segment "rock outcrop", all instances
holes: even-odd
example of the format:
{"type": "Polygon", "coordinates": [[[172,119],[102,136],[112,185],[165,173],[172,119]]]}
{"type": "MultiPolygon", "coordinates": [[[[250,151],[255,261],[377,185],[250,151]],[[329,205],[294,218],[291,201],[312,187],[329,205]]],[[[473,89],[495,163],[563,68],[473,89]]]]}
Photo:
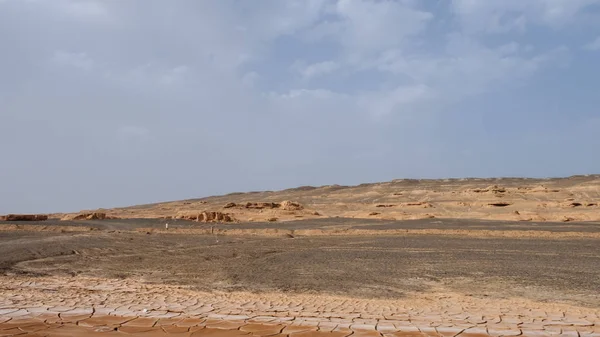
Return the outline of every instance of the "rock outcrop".
{"type": "Polygon", "coordinates": [[[205,211],[197,213],[188,212],[177,214],[174,219],[180,219],[196,221],[201,222],[233,222],[236,220],[229,214],[220,212],[212,211],[205,211]]]}
{"type": "Polygon", "coordinates": [[[5,216],[0,216],[0,221],[44,221],[48,219],[48,215],[42,214],[9,214],[5,216]]]}
{"type": "Polygon", "coordinates": [[[69,214],[60,219],[64,221],[75,220],[98,220],[113,219],[117,219],[117,217],[107,215],[106,213],[102,212],[79,212],[81,213],[73,214],[69,214]]]}
{"type": "Polygon", "coordinates": [[[300,203],[291,201],[284,201],[279,204],[279,208],[283,209],[281,210],[292,211],[301,210],[304,208],[300,203]]]}
{"type": "Polygon", "coordinates": [[[477,193],[491,193],[498,194],[505,193],[507,192],[506,188],[497,185],[493,185],[483,189],[475,189],[471,190],[472,192],[477,193]]]}
{"type": "Polygon", "coordinates": [[[247,209],[270,209],[279,208],[280,206],[280,204],[271,202],[257,202],[255,203],[247,202],[244,207],[247,209]]]}
{"type": "Polygon", "coordinates": [[[300,203],[292,201],[287,201],[287,200],[280,203],[270,202],[248,202],[244,204],[238,204],[231,202],[223,206],[224,209],[233,208],[258,209],[258,210],[267,209],[278,209],[290,211],[302,210],[304,208],[300,203]]]}

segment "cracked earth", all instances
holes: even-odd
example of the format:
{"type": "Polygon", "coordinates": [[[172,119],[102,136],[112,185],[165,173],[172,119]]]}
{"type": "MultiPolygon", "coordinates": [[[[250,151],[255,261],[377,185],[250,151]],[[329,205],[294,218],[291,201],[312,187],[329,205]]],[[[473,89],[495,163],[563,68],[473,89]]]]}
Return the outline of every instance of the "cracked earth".
{"type": "Polygon", "coordinates": [[[292,336],[296,337],[319,336],[327,337],[364,336],[380,337],[413,336],[542,336],[549,335],[572,336],[600,336],[600,310],[563,304],[553,304],[514,299],[503,300],[475,298],[457,294],[428,294],[400,300],[376,300],[358,299],[340,296],[317,296],[274,293],[255,294],[242,292],[216,293],[199,292],[179,286],[149,285],[130,280],[117,280],[77,277],[69,278],[53,277],[41,278],[19,277],[1,277],[0,282],[3,296],[0,302],[0,336],[86,336],[90,335],[121,336],[133,335],[142,336],[292,336]]]}

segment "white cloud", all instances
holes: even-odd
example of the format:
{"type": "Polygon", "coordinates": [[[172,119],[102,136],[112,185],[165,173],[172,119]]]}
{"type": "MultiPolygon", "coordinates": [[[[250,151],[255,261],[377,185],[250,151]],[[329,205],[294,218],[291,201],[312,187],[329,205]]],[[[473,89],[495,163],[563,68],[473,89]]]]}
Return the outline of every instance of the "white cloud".
{"type": "Polygon", "coordinates": [[[168,70],[160,77],[159,81],[166,85],[171,85],[182,82],[186,75],[190,70],[188,66],[181,65],[168,70]]]}
{"type": "Polygon", "coordinates": [[[104,18],[108,16],[108,11],[102,2],[96,1],[68,0],[66,1],[60,1],[61,9],[67,14],[77,19],[86,20],[104,18]]]}
{"type": "Polygon", "coordinates": [[[271,97],[277,97],[283,99],[295,99],[300,98],[307,99],[305,98],[316,99],[326,99],[337,96],[341,97],[345,95],[338,94],[326,89],[295,89],[283,94],[272,94],[271,97]]]}
{"type": "Polygon", "coordinates": [[[496,50],[500,56],[505,56],[517,54],[520,50],[524,49],[517,43],[513,41],[513,42],[508,43],[500,46],[496,48],[496,50]]]}
{"type": "Polygon", "coordinates": [[[244,85],[246,86],[250,86],[250,87],[254,86],[259,79],[260,79],[260,75],[257,72],[251,71],[244,74],[241,80],[244,85]]]}
{"type": "Polygon", "coordinates": [[[236,2],[232,4],[236,12],[237,29],[245,32],[254,39],[259,40],[270,40],[279,36],[288,34],[292,34],[313,24],[319,17],[328,4],[328,0],[290,0],[286,1],[276,0],[268,0],[266,6],[258,6],[251,2],[245,4],[236,2]]]}
{"type": "Polygon", "coordinates": [[[595,51],[600,50],[600,36],[593,41],[592,41],[584,46],[584,49],[589,50],[595,51]]]}
{"type": "Polygon", "coordinates": [[[586,7],[600,3],[600,0],[452,0],[452,6],[464,28],[469,32],[504,33],[511,31],[524,31],[527,25],[534,24],[558,27],[575,22],[586,7]]]}
{"type": "Polygon", "coordinates": [[[151,62],[147,62],[127,69],[121,69],[117,71],[109,68],[102,69],[98,69],[98,73],[102,73],[105,79],[109,80],[114,84],[120,84],[132,88],[154,88],[154,89],[170,87],[181,87],[188,79],[193,69],[186,65],[171,66],[171,65],[158,64],[151,62]]]}
{"type": "Polygon", "coordinates": [[[78,53],[62,51],[56,51],[52,58],[52,62],[56,64],[61,66],[72,67],[87,71],[91,70],[94,66],[94,61],[85,53],[78,53]]]}
{"type": "MultiPolygon", "coordinates": [[[[405,55],[402,51],[392,50],[385,53],[373,64],[381,70],[409,77],[416,85],[428,91],[410,91],[408,97],[414,99],[429,99],[433,105],[437,105],[440,109],[449,102],[458,102],[472,96],[488,91],[497,89],[503,85],[513,86],[517,85],[544,67],[559,64],[569,52],[562,47],[535,55],[528,55],[528,49],[514,42],[495,48],[489,48],[478,42],[460,35],[450,35],[444,52],[437,54],[427,54],[405,55]]],[[[402,104],[406,100],[398,100],[395,105],[402,104]]]]}
{"type": "Polygon", "coordinates": [[[433,14],[414,8],[409,1],[371,1],[339,0],[332,11],[339,17],[339,21],[325,22],[318,25],[309,33],[312,38],[322,38],[329,37],[340,43],[351,52],[359,55],[374,53],[390,48],[402,45],[406,38],[416,35],[424,29],[429,21],[433,18],[433,14]]]}
{"type": "MultiPolygon", "coordinates": [[[[439,48],[434,52],[426,52],[418,46],[427,37],[421,34],[434,18],[432,14],[419,9],[417,1],[376,1],[340,0],[334,3],[319,0],[274,2],[274,6],[246,8],[254,15],[227,14],[227,6],[198,5],[203,9],[217,10],[217,14],[237,20],[231,29],[212,29],[218,32],[204,37],[203,33],[211,22],[198,24],[199,35],[193,35],[200,49],[209,55],[205,68],[192,69],[188,66],[180,66],[150,61],[129,69],[105,70],[109,78],[131,87],[149,88],[153,90],[168,86],[182,91],[193,82],[197,87],[212,91],[221,86],[224,94],[229,90],[239,90],[251,95],[257,91],[256,81],[260,78],[262,83],[269,81],[272,74],[252,70],[236,71],[249,62],[262,62],[256,51],[270,46],[281,35],[300,33],[307,29],[311,37],[339,43],[340,52],[338,57],[315,63],[298,60],[291,64],[291,69],[316,86],[320,77],[341,70],[348,74],[365,71],[373,74],[378,72],[391,76],[409,78],[407,83],[365,88],[345,98],[363,106],[363,112],[380,117],[395,114],[417,114],[422,106],[441,109],[449,102],[457,102],[474,95],[498,88],[502,84],[512,84],[533,74],[546,64],[551,53],[531,53],[530,47],[511,42],[492,47],[487,46],[474,37],[466,37],[458,33],[451,33],[447,39],[441,39],[439,48]],[[322,14],[332,15],[337,19],[318,22],[322,14]]],[[[510,0],[505,4],[458,0],[453,3],[462,17],[513,9],[532,11],[529,7],[510,0]]],[[[343,87],[337,92],[327,87],[319,89],[303,89],[293,86],[278,89],[282,99],[301,96],[317,102],[325,97],[345,94],[343,87]]],[[[84,53],[71,62],[89,70],[94,62],[87,63],[84,53]]],[[[214,25],[226,27],[226,20],[217,20],[214,25]]],[[[526,14],[516,14],[515,19],[526,14]]]]}
{"type": "MultiPolygon", "coordinates": [[[[521,45],[514,41],[490,47],[475,36],[464,35],[461,31],[449,32],[445,38],[440,39],[434,52],[421,48],[420,44],[426,40],[425,29],[434,19],[433,15],[416,7],[419,2],[411,1],[363,1],[341,0],[333,7],[327,9],[339,19],[321,22],[308,32],[309,41],[324,39],[340,44],[343,52],[339,58],[307,65],[298,60],[292,68],[300,73],[304,79],[315,79],[321,75],[342,69],[348,72],[364,71],[372,73],[375,69],[383,74],[407,79],[408,83],[397,86],[393,89],[365,89],[355,95],[355,99],[372,115],[381,117],[393,114],[417,114],[425,107],[429,109],[443,109],[449,102],[459,102],[469,97],[506,86],[518,85],[547,65],[556,64],[569,52],[563,47],[534,53],[532,45],[521,45]]],[[[494,1],[457,0],[452,3],[461,22],[487,32],[504,33],[514,30],[524,32],[528,21],[551,25],[567,21],[577,14],[585,5],[593,2],[575,0],[576,4],[557,1],[531,0],[537,4],[526,4],[520,0],[494,1]],[[476,24],[486,24],[479,28],[476,24]]]]}
{"type": "Polygon", "coordinates": [[[400,86],[392,90],[368,93],[362,95],[359,99],[360,104],[364,110],[370,113],[372,117],[379,119],[387,117],[392,114],[408,116],[413,115],[418,115],[420,111],[419,106],[428,101],[435,99],[435,93],[431,88],[424,84],[415,84],[417,85],[400,86]]]}
{"type": "Polygon", "coordinates": [[[339,63],[331,61],[326,61],[312,64],[302,67],[298,65],[298,70],[304,79],[309,79],[320,76],[328,74],[333,72],[340,68],[341,65],[339,63]]]}

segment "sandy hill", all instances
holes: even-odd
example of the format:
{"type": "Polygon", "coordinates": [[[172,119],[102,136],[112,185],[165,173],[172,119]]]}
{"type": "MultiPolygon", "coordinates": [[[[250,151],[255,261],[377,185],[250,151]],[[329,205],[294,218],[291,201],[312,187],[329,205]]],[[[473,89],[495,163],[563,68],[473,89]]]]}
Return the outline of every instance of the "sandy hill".
{"type": "Polygon", "coordinates": [[[388,182],[347,186],[332,185],[317,187],[306,186],[279,191],[239,193],[196,199],[166,202],[120,208],[83,211],[78,214],[55,214],[50,216],[68,219],[113,217],[122,218],[182,218],[200,221],[237,222],[289,221],[303,219],[334,217],[388,219],[455,218],[530,221],[600,221],[600,174],[562,178],[534,179],[527,178],[457,179],[423,180],[401,179],[388,182]]]}

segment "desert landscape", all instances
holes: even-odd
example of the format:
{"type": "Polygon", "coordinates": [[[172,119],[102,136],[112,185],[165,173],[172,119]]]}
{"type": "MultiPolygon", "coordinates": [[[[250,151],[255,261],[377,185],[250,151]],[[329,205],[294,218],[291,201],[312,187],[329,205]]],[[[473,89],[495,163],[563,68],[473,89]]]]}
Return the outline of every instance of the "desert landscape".
{"type": "Polygon", "coordinates": [[[532,179],[520,178],[427,180],[401,179],[383,183],[364,184],[357,186],[344,186],[334,185],[318,187],[306,186],[275,192],[234,193],[229,195],[112,209],[105,209],[83,211],[79,214],[50,214],[50,218],[60,218],[64,220],[75,220],[84,219],[94,213],[101,213],[110,218],[166,218],[197,220],[199,214],[205,213],[199,221],[251,222],[288,221],[302,219],[341,218],[399,220],[438,218],[525,221],[547,222],[600,221],[600,175],[589,175],[566,178],[532,179]],[[219,215],[226,218],[216,219],[219,215]]]}
{"type": "Polygon", "coordinates": [[[531,336],[600,337],[600,0],[111,0],[0,0],[0,293],[0,337],[140,336],[221,337],[472,337],[531,336]]]}
{"type": "Polygon", "coordinates": [[[87,335],[126,336],[252,336],[329,337],[364,336],[383,337],[418,336],[600,336],[600,175],[547,179],[481,179],[403,180],[355,186],[302,187],[274,192],[253,192],[111,209],[82,210],[76,213],[32,214],[6,214],[0,224],[0,336],[70,336],[87,335]]]}

